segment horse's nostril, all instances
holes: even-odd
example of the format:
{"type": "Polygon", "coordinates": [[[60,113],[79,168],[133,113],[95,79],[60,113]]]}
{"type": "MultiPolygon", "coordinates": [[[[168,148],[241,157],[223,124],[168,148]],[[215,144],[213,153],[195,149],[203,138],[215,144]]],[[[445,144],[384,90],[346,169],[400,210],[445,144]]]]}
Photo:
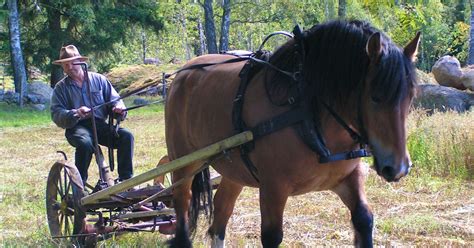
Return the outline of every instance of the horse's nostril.
{"type": "Polygon", "coordinates": [[[381,172],[382,176],[388,181],[390,181],[394,180],[395,174],[395,170],[391,167],[387,166],[383,168],[381,172]]]}

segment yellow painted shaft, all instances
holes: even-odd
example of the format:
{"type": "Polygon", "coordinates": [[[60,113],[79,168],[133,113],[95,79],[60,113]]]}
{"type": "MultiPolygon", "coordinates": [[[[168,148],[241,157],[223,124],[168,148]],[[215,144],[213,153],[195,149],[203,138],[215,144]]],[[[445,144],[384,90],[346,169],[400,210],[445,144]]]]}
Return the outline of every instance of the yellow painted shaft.
{"type": "Polygon", "coordinates": [[[253,140],[253,136],[250,131],[246,131],[206,147],[162,165],[149,171],[124,181],[120,183],[84,197],[80,200],[82,205],[97,203],[101,200],[110,197],[111,195],[119,193],[145,182],[153,179],[158,176],[165,174],[184,167],[193,162],[211,157],[225,150],[235,147],[253,140]]]}

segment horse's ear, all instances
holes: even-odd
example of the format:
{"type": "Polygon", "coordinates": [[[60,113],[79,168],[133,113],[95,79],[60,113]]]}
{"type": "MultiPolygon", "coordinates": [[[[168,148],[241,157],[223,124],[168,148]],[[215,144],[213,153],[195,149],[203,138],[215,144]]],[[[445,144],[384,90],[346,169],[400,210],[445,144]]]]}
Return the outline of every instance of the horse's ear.
{"type": "Polygon", "coordinates": [[[404,51],[405,56],[407,56],[410,60],[414,62],[416,59],[417,54],[420,41],[421,32],[417,32],[416,36],[414,38],[410,43],[405,46],[404,51]]]}
{"type": "Polygon", "coordinates": [[[371,61],[377,61],[381,54],[383,49],[381,42],[381,36],[379,32],[376,32],[369,37],[366,47],[366,51],[371,61]]]}

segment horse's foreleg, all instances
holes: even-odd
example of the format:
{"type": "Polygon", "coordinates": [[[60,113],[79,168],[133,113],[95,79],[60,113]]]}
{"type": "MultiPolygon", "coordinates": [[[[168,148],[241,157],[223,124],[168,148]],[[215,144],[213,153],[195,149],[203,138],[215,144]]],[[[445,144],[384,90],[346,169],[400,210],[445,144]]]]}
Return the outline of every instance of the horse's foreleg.
{"type": "MultiPolygon", "coordinates": [[[[176,229],[175,236],[169,243],[169,247],[176,247],[183,248],[192,247],[191,241],[189,237],[189,233],[188,210],[190,205],[191,193],[191,189],[192,179],[184,181],[184,183],[177,187],[173,190],[173,197],[174,207],[176,215],[176,229]]],[[[173,175],[173,181],[175,182],[183,177],[182,173],[175,172],[173,175]]]]}
{"type": "Polygon", "coordinates": [[[224,247],[225,230],[229,219],[233,211],[235,203],[238,197],[242,190],[243,186],[235,183],[223,177],[220,183],[217,191],[214,198],[214,216],[212,224],[209,229],[208,233],[212,238],[212,247],[224,247]]]}
{"type": "Polygon", "coordinates": [[[283,214],[286,203],[288,196],[286,189],[282,187],[283,185],[276,183],[265,183],[260,189],[260,197],[261,219],[261,240],[263,247],[278,247],[282,241],[283,237],[283,231],[282,227],[283,219],[283,214]]]}
{"type": "Polygon", "coordinates": [[[344,203],[351,211],[352,221],[355,231],[355,247],[372,247],[373,245],[372,241],[373,219],[373,215],[367,203],[364,187],[365,178],[362,165],[359,165],[357,169],[352,172],[344,181],[333,190],[341,199],[344,203]]]}

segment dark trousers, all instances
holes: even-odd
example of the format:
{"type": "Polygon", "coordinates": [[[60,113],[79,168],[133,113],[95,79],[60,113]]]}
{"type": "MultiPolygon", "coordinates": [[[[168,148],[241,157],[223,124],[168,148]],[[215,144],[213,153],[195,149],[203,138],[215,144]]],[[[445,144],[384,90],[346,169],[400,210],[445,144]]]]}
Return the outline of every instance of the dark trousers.
{"type": "MultiPolygon", "coordinates": [[[[133,168],[132,161],[134,149],[134,138],[132,133],[126,129],[122,128],[118,129],[119,138],[115,137],[114,133],[110,130],[108,125],[104,120],[96,119],[97,132],[99,144],[109,147],[112,139],[113,139],[112,143],[114,149],[117,149],[118,170],[119,180],[124,180],[133,177],[133,168]]],[[[65,135],[69,143],[76,148],[75,157],[75,162],[84,183],[87,181],[88,175],[88,170],[94,151],[94,146],[92,130],[92,124],[91,120],[82,120],[74,127],[66,130],[65,135]]]]}

